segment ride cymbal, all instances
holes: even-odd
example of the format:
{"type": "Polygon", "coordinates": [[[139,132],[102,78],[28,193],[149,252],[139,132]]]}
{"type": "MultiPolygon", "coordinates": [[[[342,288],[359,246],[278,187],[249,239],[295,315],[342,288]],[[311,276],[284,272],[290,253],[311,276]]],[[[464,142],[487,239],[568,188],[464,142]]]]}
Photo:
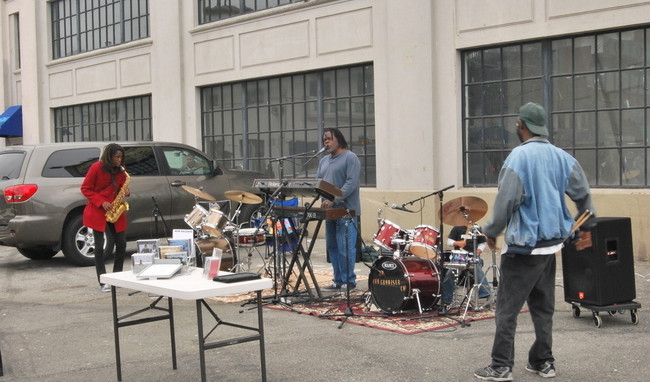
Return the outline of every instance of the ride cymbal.
{"type": "Polygon", "coordinates": [[[232,190],[224,192],[224,196],[231,201],[240,202],[244,204],[258,204],[262,202],[262,198],[256,195],[249,192],[238,190],[232,190]]]}
{"type": "Polygon", "coordinates": [[[180,186],[186,191],[192,194],[197,197],[210,201],[216,201],[216,199],[210,195],[199,189],[184,185],[180,186]]]}
{"type": "Polygon", "coordinates": [[[468,196],[454,199],[444,204],[442,208],[442,219],[444,223],[455,226],[466,225],[471,222],[475,222],[482,218],[486,213],[488,209],[487,203],[482,199],[475,197],[468,196]]]}

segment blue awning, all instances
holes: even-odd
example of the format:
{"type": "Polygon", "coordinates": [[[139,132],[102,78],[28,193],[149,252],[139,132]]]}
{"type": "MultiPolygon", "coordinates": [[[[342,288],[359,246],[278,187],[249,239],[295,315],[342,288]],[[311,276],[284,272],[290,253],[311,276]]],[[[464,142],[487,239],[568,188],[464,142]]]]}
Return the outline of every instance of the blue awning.
{"type": "Polygon", "coordinates": [[[9,107],[0,117],[0,137],[19,137],[23,135],[22,124],[22,107],[21,105],[9,107]]]}

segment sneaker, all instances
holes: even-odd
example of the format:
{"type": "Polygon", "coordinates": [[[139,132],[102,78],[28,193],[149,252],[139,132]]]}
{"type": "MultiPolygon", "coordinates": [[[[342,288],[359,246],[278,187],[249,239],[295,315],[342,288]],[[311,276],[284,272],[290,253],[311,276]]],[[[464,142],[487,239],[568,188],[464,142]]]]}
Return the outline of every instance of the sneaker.
{"type": "Polygon", "coordinates": [[[100,291],[105,292],[109,292],[111,291],[111,287],[109,285],[101,284],[100,287],[100,291]]]}
{"type": "Polygon", "coordinates": [[[356,285],[352,284],[343,284],[340,288],[341,292],[343,293],[347,291],[349,288],[349,291],[352,291],[356,289],[356,285]]]}
{"type": "Polygon", "coordinates": [[[341,289],[341,287],[334,283],[331,284],[320,288],[323,290],[326,291],[337,291],[341,289]]]}
{"type": "Polygon", "coordinates": [[[489,381],[513,381],[513,375],[510,367],[505,366],[499,367],[494,368],[490,366],[481,369],[475,370],[474,375],[479,379],[489,381]]]}
{"type": "Polygon", "coordinates": [[[555,368],[553,362],[546,361],[538,367],[533,367],[529,361],[526,367],[526,370],[532,373],[535,373],[545,378],[552,378],[556,376],[555,368]]]}

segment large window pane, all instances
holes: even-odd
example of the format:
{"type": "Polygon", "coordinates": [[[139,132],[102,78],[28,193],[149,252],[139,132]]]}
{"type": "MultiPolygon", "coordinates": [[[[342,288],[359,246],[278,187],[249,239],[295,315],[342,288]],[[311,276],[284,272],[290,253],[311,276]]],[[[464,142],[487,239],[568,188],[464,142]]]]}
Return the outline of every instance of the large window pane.
{"type": "Polygon", "coordinates": [[[503,79],[517,79],[521,77],[521,59],[520,46],[515,46],[503,47],[503,79]]]}
{"type": "Polygon", "coordinates": [[[94,1],[62,0],[55,0],[50,2],[50,25],[52,32],[52,55],[54,59],[117,45],[149,37],[149,0],[116,0],[94,1]]]}
{"type": "Polygon", "coordinates": [[[63,107],[54,109],[55,137],[56,142],[96,141],[152,140],[151,121],[151,96],[145,96],[63,107]]]}
{"type": "Polygon", "coordinates": [[[491,150],[490,157],[494,159],[497,152],[504,157],[517,142],[517,136],[508,128],[516,117],[521,103],[530,101],[540,103],[546,108],[549,117],[547,122],[552,142],[575,156],[584,168],[591,185],[595,187],[647,187],[650,172],[647,168],[650,139],[649,123],[650,117],[650,67],[650,27],[635,29],[605,32],[579,36],[489,47],[464,52],[461,61],[464,65],[463,100],[465,180],[469,185],[492,186],[487,168],[467,161],[480,159],[482,150],[491,150]],[[494,57],[499,48],[502,56],[502,76],[497,78],[493,66],[481,61],[479,57],[494,57]],[[521,72],[518,77],[517,68],[519,64],[517,52],[521,52],[521,72]],[[490,73],[489,81],[480,75],[490,73]],[[502,124],[495,123],[501,117],[502,124]]]}
{"type": "MultiPolygon", "coordinates": [[[[204,150],[228,167],[239,167],[261,171],[271,177],[280,177],[277,158],[307,152],[321,148],[322,127],[338,127],[344,133],[352,150],[358,155],[362,164],[362,185],[373,185],[376,180],[375,168],[374,105],[372,64],[332,70],[212,86],[201,89],[203,110],[202,127],[204,150]],[[205,115],[213,116],[205,119],[205,115]]],[[[283,162],[283,177],[314,177],[319,162],[306,155],[283,162]]]]}
{"type": "Polygon", "coordinates": [[[572,39],[565,39],[563,40],[557,40],[552,42],[552,74],[566,74],[572,72],[573,58],[572,43],[572,39]]]}
{"type": "Polygon", "coordinates": [[[621,72],[621,100],[622,104],[621,107],[625,108],[643,106],[644,104],[644,70],[630,70],[621,72]]]}

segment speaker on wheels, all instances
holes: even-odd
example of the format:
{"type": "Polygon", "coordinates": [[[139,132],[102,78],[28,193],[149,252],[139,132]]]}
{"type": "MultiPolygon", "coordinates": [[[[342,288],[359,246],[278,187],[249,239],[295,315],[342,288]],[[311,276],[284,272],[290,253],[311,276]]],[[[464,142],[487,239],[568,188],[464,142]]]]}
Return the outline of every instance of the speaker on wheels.
{"type": "Polygon", "coordinates": [[[636,296],[635,287],[634,266],[630,217],[603,217],[593,219],[589,223],[592,240],[592,246],[580,251],[576,250],[575,245],[570,242],[562,251],[562,259],[565,301],[599,306],[610,305],[633,300],[636,296]]]}

